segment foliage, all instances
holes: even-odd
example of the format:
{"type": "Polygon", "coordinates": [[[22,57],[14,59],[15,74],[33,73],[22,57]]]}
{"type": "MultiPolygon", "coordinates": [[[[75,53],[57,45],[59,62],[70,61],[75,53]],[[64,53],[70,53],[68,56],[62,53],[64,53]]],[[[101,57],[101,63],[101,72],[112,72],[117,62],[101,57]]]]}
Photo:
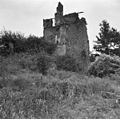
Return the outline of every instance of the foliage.
{"type": "Polygon", "coordinates": [[[89,57],[90,62],[94,62],[97,56],[98,56],[100,55],[96,53],[96,54],[91,53],[90,52],[89,57]]]}
{"type": "Polygon", "coordinates": [[[53,62],[55,61],[53,61],[54,59],[50,56],[45,54],[41,54],[38,58],[37,61],[37,65],[39,72],[43,74],[44,75],[46,75],[48,70],[53,62]]]}
{"type": "Polygon", "coordinates": [[[91,64],[89,67],[88,73],[91,75],[98,76],[98,77],[102,77],[107,76],[111,74],[115,74],[116,72],[120,67],[120,58],[117,56],[112,56],[114,57],[107,55],[104,54],[100,55],[100,56],[96,58],[96,60],[92,63],[91,64]]]}
{"type": "Polygon", "coordinates": [[[48,53],[48,54],[52,54],[55,50],[56,49],[56,45],[48,42],[46,41],[45,41],[43,37],[40,38],[33,35],[29,35],[29,37],[27,37],[27,40],[25,42],[26,51],[31,52],[31,50],[35,51],[36,52],[44,51],[48,53]]]}
{"type": "Polygon", "coordinates": [[[111,28],[108,22],[104,20],[103,20],[101,24],[100,22],[100,31],[99,36],[95,36],[97,37],[97,41],[95,41],[96,44],[94,45],[94,49],[99,52],[101,53],[110,54],[108,55],[114,54],[120,56],[119,50],[120,42],[120,32],[116,31],[118,30],[112,27],[113,28],[111,28]]]}
{"type": "Polygon", "coordinates": [[[58,70],[62,70],[69,71],[77,72],[78,71],[78,67],[75,59],[70,56],[66,55],[64,56],[58,56],[56,59],[56,65],[58,70]]]}
{"type": "Polygon", "coordinates": [[[56,44],[45,41],[42,43],[42,46],[45,52],[51,55],[55,52],[57,45],[56,44]]]}
{"type": "Polygon", "coordinates": [[[0,51],[2,55],[6,55],[10,54],[10,52],[9,43],[13,43],[14,47],[14,53],[27,52],[38,52],[43,51],[43,50],[49,54],[51,54],[55,51],[56,47],[56,45],[48,42],[43,39],[45,38],[41,37],[39,37],[32,35],[28,35],[30,36],[26,37],[22,34],[17,32],[16,33],[11,31],[1,31],[0,38],[0,44],[2,47],[1,49],[0,47],[0,51]]]}
{"type": "Polygon", "coordinates": [[[2,54],[5,55],[6,53],[6,55],[10,53],[9,44],[9,43],[13,43],[14,47],[14,52],[25,51],[25,48],[23,44],[24,44],[25,38],[23,34],[19,33],[17,33],[9,31],[1,31],[0,36],[1,45],[3,45],[3,49],[2,54]]]}

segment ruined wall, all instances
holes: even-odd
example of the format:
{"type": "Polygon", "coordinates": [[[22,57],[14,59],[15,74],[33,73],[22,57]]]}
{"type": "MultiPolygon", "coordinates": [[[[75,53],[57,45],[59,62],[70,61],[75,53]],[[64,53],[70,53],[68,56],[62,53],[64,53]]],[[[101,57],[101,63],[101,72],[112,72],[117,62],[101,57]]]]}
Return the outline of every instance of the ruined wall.
{"type": "Polygon", "coordinates": [[[89,62],[89,43],[88,39],[87,32],[86,24],[81,20],[77,20],[76,22],[68,24],[69,23],[60,26],[58,27],[54,27],[45,29],[44,32],[45,39],[46,39],[50,42],[57,43],[58,43],[58,48],[56,50],[56,54],[62,56],[67,54],[75,58],[79,65],[79,71],[82,72],[86,72],[87,70],[87,69],[89,62]],[[56,42],[56,38],[59,41],[57,42],[56,42]]]}
{"type": "Polygon", "coordinates": [[[55,39],[56,35],[59,36],[59,27],[56,26],[52,27],[44,28],[44,31],[43,32],[45,40],[47,40],[49,42],[55,43],[55,39]]]}
{"type": "Polygon", "coordinates": [[[88,37],[87,33],[86,22],[85,18],[83,18],[79,19],[78,14],[79,13],[75,13],[64,15],[63,17],[63,7],[60,3],[57,8],[57,13],[55,13],[55,24],[54,28],[51,24],[52,24],[52,21],[50,19],[46,21],[44,21],[44,34],[45,40],[49,41],[50,42],[56,43],[58,47],[57,48],[55,54],[62,56],[67,54],[76,59],[77,64],[78,62],[79,68],[79,72],[86,72],[88,67],[89,61],[89,44],[88,37]]]}
{"type": "Polygon", "coordinates": [[[79,20],[78,14],[76,13],[70,13],[72,14],[64,15],[64,23],[69,23],[67,24],[72,23],[73,23],[77,21],[78,20],[79,20]]]}
{"type": "Polygon", "coordinates": [[[69,27],[67,29],[66,35],[67,33],[66,40],[66,53],[70,55],[76,59],[77,61],[78,63],[79,61],[79,70],[84,72],[88,70],[87,69],[89,61],[89,45],[87,33],[87,29],[86,26],[83,21],[79,20],[80,21],[75,22],[77,23],[69,24],[69,27]]]}
{"type": "Polygon", "coordinates": [[[53,20],[51,19],[43,19],[43,26],[44,28],[48,28],[53,27],[53,20]]]}

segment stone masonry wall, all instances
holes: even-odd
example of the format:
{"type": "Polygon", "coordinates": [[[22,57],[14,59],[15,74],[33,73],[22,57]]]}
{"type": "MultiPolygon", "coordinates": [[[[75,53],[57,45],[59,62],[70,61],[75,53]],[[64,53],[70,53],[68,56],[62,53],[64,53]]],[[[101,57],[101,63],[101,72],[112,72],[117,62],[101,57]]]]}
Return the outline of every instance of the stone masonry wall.
{"type": "MultiPolygon", "coordinates": [[[[50,42],[57,43],[58,47],[56,50],[57,55],[58,55],[62,56],[67,54],[71,56],[76,59],[77,64],[78,62],[79,68],[79,72],[85,73],[87,71],[89,63],[89,44],[88,37],[87,33],[86,22],[85,18],[83,18],[79,19],[78,14],[76,13],[69,14],[62,16],[63,12],[62,9],[60,9],[60,11],[58,11],[59,9],[57,9],[57,19],[56,17],[55,20],[59,21],[59,17],[61,22],[59,23],[55,21],[55,23],[56,23],[54,27],[44,27],[44,36],[45,40],[49,41],[50,42]]],[[[45,23],[44,26],[50,26],[52,23],[52,21],[48,20],[43,23],[45,23]],[[49,21],[50,25],[48,23],[49,21]]],[[[62,8],[63,7],[59,4],[62,7],[58,7],[56,8],[62,8]]]]}
{"type": "Polygon", "coordinates": [[[66,33],[66,52],[69,56],[70,55],[76,59],[76,60],[79,64],[79,70],[83,72],[86,72],[87,70],[88,65],[89,61],[89,46],[87,33],[87,29],[85,24],[80,20],[76,23],[70,24],[67,26],[66,33]]]}

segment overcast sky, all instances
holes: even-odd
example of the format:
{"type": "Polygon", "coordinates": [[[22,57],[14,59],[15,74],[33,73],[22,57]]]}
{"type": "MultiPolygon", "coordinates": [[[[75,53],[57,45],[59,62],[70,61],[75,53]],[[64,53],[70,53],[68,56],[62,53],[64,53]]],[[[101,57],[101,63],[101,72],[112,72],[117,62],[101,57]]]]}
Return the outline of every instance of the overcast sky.
{"type": "Polygon", "coordinates": [[[7,30],[15,31],[23,33],[26,35],[33,34],[37,36],[42,36],[43,34],[43,19],[54,17],[54,13],[56,12],[56,8],[59,1],[64,5],[64,14],[66,14],[74,12],[78,12],[83,11],[84,13],[79,15],[79,17],[85,17],[87,21],[88,25],[87,26],[88,30],[88,34],[91,48],[92,50],[93,41],[96,40],[96,35],[98,34],[99,30],[99,22],[100,24],[102,20],[106,19],[110,24],[110,26],[111,26],[119,30],[120,30],[120,0],[0,0],[0,30],[4,30],[4,28],[7,30]]]}

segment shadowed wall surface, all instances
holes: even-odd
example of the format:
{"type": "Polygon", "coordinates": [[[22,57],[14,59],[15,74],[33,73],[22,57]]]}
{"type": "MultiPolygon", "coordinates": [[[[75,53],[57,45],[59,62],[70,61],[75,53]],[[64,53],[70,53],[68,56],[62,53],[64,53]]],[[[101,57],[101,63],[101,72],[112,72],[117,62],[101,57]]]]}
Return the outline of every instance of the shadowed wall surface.
{"type": "Polygon", "coordinates": [[[58,3],[58,6],[56,10],[57,11],[55,14],[55,25],[53,25],[53,19],[49,19],[43,20],[44,32],[44,38],[49,42],[57,43],[57,48],[55,54],[60,56],[69,55],[74,58],[75,58],[77,63],[78,63],[79,68],[79,72],[83,72],[83,73],[87,71],[89,62],[89,44],[87,32],[87,29],[86,24],[87,26],[86,20],[85,18],[81,18],[81,20],[78,16],[78,13],[72,13],[65,15],[63,15],[63,5],[60,3],[58,3]]]}

